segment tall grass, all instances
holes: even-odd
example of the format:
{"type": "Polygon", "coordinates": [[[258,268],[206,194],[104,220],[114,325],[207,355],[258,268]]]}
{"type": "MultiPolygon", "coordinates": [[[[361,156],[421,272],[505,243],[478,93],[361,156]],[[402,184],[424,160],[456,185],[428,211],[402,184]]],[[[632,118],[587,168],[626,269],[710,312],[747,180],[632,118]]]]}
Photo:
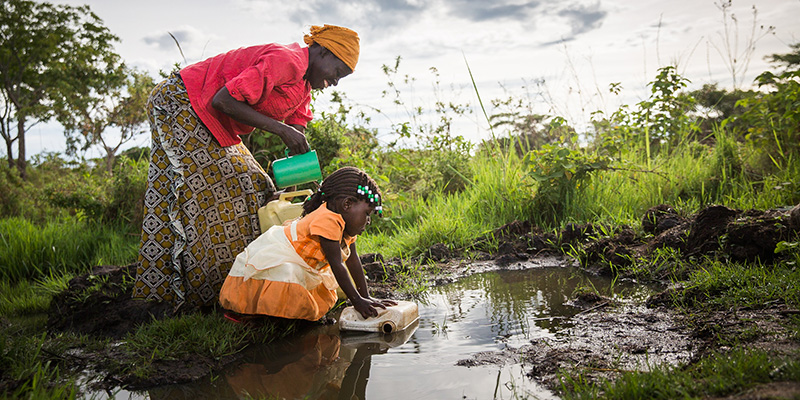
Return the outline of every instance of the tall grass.
{"type": "Polygon", "coordinates": [[[652,160],[652,168],[648,169],[645,164],[629,163],[617,169],[596,171],[590,183],[583,188],[570,213],[571,219],[577,221],[609,220],[616,223],[630,224],[637,222],[648,208],[663,203],[694,211],[711,200],[707,186],[714,180],[708,165],[712,155],[704,151],[688,148],[669,156],[657,157],[652,160]]]}
{"type": "Polygon", "coordinates": [[[16,282],[26,279],[34,279],[46,276],[53,272],[83,273],[88,271],[92,266],[100,264],[123,264],[133,262],[137,253],[138,239],[117,226],[73,218],[65,218],[39,226],[23,218],[13,217],[0,220],[0,280],[16,282]]]}
{"type": "MultiPolygon", "coordinates": [[[[591,177],[578,186],[561,222],[605,222],[638,226],[645,211],[659,204],[668,203],[687,216],[712,203],[739,209],[766,209],[793,205],[800,202],[800,163],[788,163],[770,173],[755,177],[741,155],[759,151],[756,147],[735,142],[721,131],[717,131],[717,145],[711,146],[686,141],[678,144],[668,153],[659,153],[648,159],[641,156],[641,149],[634,147],[621,156],[619,161],[610,168],[593,171],[591,177]]],[[[435,192],[424,198],[413,198],[394,208],[393,229],[368,230],[358,243],[367,251],[377,251],[393,256],[418,254],[436,243],[444,243],[455,249],[468,249],[476,239],[513,220],[541,221],[550,210],[537,208],[534,200],[537,186],[525,164],[512,152],[500,158],[480,153],[472,157],[470,164],[472,179],[463,191],[452,193],[435,192]]]]}
{"type": "Polygon", "coordinates": [[[531,200],[535,192],[535,184],[525,171],[519,158],[513,154],[507,158],[501,157],[495,158],[488,155],[476,155],[471,161],[472,179],[463,191],[455,193],[434,193],[425,198],[414,198],[403,204],[397,212],[401,217],[396,219],[394,229],[384,232],[370,232],[359,239],[359,247],[367,252],[376,251],[392,256],[417,254],[437,243],[443,243],[455,249],[470,249],[478,238],[489,234],[496,228],[514,220],[525,220],[531,218],[534,212],[531,200]]]}

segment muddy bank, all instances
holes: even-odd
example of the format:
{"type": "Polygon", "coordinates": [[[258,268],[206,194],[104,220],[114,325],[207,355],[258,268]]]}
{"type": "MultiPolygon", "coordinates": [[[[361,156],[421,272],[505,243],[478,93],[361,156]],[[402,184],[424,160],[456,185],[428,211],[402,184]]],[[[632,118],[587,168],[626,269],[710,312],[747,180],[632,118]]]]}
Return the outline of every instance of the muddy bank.
{"type": "MultiPolygon", "coordinates": [[[[570,225],[559,232],[547,232],[525,221],[516,221],[496,230],[493,236],[500,246],[493,254],[482,251],[489,239],[477,241],[472,249],[452,249],[443,244],[436,244],[414,259],[389,259],[377,254],[363,255],[362,262],[373,294],[378,297],[404,298],[396,290],[406,269],[419,265],[425,266],[429,285],[441,285],[470,274],[494,270],[578,264],[590,273],[611,275],[614,266],[625,267],[638,258],[646,260],[661,249],[672,248],[688,261],[704,256],[771,263],[781,259],[773,251],[779,241],[795,238],[800,227],[800,210],[739,211],[719,206],[708,207],[691,216],[682,216],[666,204],[648,210],[643,217],[641,229],[626,227],[602,227],[591,224],[570,225]],[[578,261],[563,257],[565,248],[577,249],[578,261]],[[465,259],[463,250],[468,250],[472,258],[465,259]]],[[[719,338],[748,332],[750,343],[785,354],[798,349],[798,342],[789,340],[782,323],[796,312],[781,304],[766,305],[763,309],[694,315],[690,318],[678,315],[670,307],[670,288],[650,299],[643,305],[587,296],[570,299],[571,305],[584,311],[573,317],[574,327],[555,338],[496,353],[483,353],[462,361],[465,367],[490,363],[520,362],[529,369],[529,376],[555,388],[557,370],[581,369],[595,379],[612,378],[623,371],[637,370],[661,363],[690,362],[720,347],[719,338]],[[770,332],[760,335],[749,332],[770,332]]],[[[174,316],[175,312],[168,305],[131,299],[131,280],[135,266],[96,266],[93,273],[70,280],[69,289],[52,301],[47,328],[52,333],[72,331],[110,340],[111,346],[102,350],[73,349],[75,357],[64,357],[73,369],[94,370],[99,377],[98,387],[146,388],[159,385],[194,381],[237,360],[236,355],[217,360],[198,357],[156,361],[149,378],[126,373],[125,365],[134,361],[118,342],[139,326],[155,319],[174,316]]],[[[211,308],[203,312],[221,314],[221,309],[211,308]]]]}
{"type": "MultiPolygon", "coordinates": [[[[501,351],[480,353],[459,361],[458,365],[470,367],[492,364],[521,363],[525,368],[528,376],[554,392],[571,385],[566,377],[580,376],[591,381],[613,380],[625,372],[646,372],[660,366],[690,365],[713,352],[727,352],[733,342],[752,350],[762,350],[777,356],[796,357],[800,349],[800,344],[787,327],[787,318],[799,312],[784,305],[775,305],[756,310],[735,310],[687,316],[663,306],[654,307],[629,301],[616,302],[599,297],[586,300],[579,297],[570,301],[585,309],[570,319],[573,325],[552,338],[538,339],[518,348],[508,347],[501,351]]],[[[759,396],[772,390],[772,385],[764,385],[751,391],[754,397],[731,397],[736,398],[772,398],[759,396]]]]}
{"type": "MultiPolygon", "coordinates": [[[[779,301],[756,308],[720,311],[698,310],[690,315],[676,313],[672,301],[673,294],[694,296],[697,303],[702,305],[704,295],[673,285],[642,303],[629,301],[617,302],[586,294],[570,300],[571,305],[585,309],[571,319],[575,325],[553,339],[539,340],[518,348],[507,348],[500,352],[480,353],[458,363],[468,367],[488,364],[521,363],[528,368],[528,375],[553,390],[562,388],[558,374],[581,375],[590,380],[612,379],[627,371],[647,371],[658,365],[690,364],[711,353],[728,351],[731,343],[779,356],[796,357],[800,349],[800,343],[789,328],[789,319],[798,316],[800,312],[779,301]]],[[[681,216],[669,205],[660,205],[647,211],[643,217],[640,233],[630,227],[600,227],[590,224],[569,226],[558,234],[540,232],[523,222],[514,222],[494,233],[509,240],[501,246],[514,250],[498,257],[497,263],[506,263],[510,255],[517,259],[552,253],[560,246],[569,245],[580,254],[578,262],[588,273],[610,275],[614,272],[625,278],[625,267],[637,260],[647,262],[661,249],[670,248],[689,264],[703,256],[732,261],[755,262],[767,265],[779,261],[782,255],[774,252],[779,242],[797,240],[800,229],[800,206],[789,209],[761,211],[754,210],[742,211],[713,205],[689,217],[681,216]]],[[[779,388],[790,395],[800,395],[800,386],[795,383],[778,383],[758,386],[745,395],[738,395],[730,398],[764,398],[779,388]]]]}
{"type": "Polygon", "coordinates": [[[571,318],[572,327],[563,330],[553,338],[538,339],[518,348],[508,347],[501,352],[477,354],[470,358],[459,361],[459,365],[473,366],[511,362],[520,362],[526,367],[528,376],[538,381],[553,391],[562,386],[558,379],[560,373],[574,374],[578,372],[591,379],[612,378],[623,371],[649,371],[652,366],[690,362],[699,351],[700,343],[688,327],[680,322],[678,317],[667,310],[652,309],[639,305],[627,303],[615,303],[603,298],[595,305],[571,318]]]}

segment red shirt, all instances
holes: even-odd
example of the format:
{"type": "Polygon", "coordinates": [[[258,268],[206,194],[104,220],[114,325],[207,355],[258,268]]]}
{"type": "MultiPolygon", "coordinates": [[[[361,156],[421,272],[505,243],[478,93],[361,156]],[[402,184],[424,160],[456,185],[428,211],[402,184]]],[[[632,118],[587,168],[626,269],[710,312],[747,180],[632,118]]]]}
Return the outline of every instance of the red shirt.
{"type": "Polygon", "coordinates": [[[310,109],[311,89],[310,84],[303,79],[308,66],[308,49],[295,43],[290,45],[269,44],[236,49],[184,68],[179,72],[186,86],[189,99],[194,110],[223,147],[242,143],[238,135],[251,133],[255,128],[238,122],[212,107],[211,103],[214,95],[225,85],[233,98],[248,104],[260,113],[287,124],[306,125],[313,117],[310,109]]]}

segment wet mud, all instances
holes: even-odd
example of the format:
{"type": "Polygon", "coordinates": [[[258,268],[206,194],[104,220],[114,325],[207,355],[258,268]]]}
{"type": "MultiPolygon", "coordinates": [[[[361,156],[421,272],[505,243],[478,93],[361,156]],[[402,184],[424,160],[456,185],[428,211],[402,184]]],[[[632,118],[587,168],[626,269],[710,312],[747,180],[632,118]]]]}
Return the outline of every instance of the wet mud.
{"type": "MultiPolygon", "coordinates": [[[[584,378],[598,382],[605,379],[612,380],[625,371],[647,371],[658,365],[690,364],[713,352],[726,352],[731,342],[779,356],[796,356],[800,350],[800,344],[786,327],[790,318],[796,318],[800,312],[779,301],[756,308],[721,311],[699,311],[690,315],[680,314],[672,306],[672,296],[677,292],[688,293],[684,287],[670,285],[666,289],[639,303],[630,301],[619,303],[591,294],[583,294],[567,303],[585,310],[570,318],[574,325],[553,338],[536,340],[527,345],[492,353],[481,353],[460,361],[459,365],[472,366],[518,362],[528,367],[528,375],[553,390],[569,384],[565,376],[581,374],[584,378]]],[[[583,250],[579,263],[582,268],[592,274],[611,275],[614,268],[628,266],[634,259],[647,260],[659,249],[670,248],[679,252],[681,258],[689,261],[705,256],[726,260],[757,262],[767,265],[780,260],[774,249],[780,241],[796,240],[800,229],[800,208],[762,211],[740,211],[721,206],[708,207],[689,217],[680,216],[670,205],[659,205],[648,210],[642,218],[642,235],[629,227],[600,227],[589,224],[569,226],[559,234],[524,233],[527,228],[524,223],[515,223],[500,229],[497,234],[512,233],[517,235],[517,244],[505,247],[520,249],[524,242],[530,243],[526,253],[548,253],[551,249],[541,243],[569,244],[583,250]],[[611,232],[605,237],[601,232],[611,232]]],[[[769,393],[800,394],[798,383],[775,383],[758,387],[730,399],[772,398],[769,393]]],[[[702,304],[704,295],[696,294],[695,302],[702,304]]]]}
{"type": "MultiPolygon", "coordinates": [[[[640,230],[625,226],[605,227],[591,224],[569,225],[559,232],[548,232],[526,221],[516,221],[493,231],[492,240],[499,242],[499,250],[491,254],[481,251],[489,239],[477,240],[473,248],[454,250],[443,244],[434,245],[415,259],[389,259],[375,253],[361,256],[373,296],[403,298],[396,290],[403,271],[416,265],[425,265],[430,286],[445,284],[471,274],[501,269],[534,268],[538,265],[578,265],[589,274],[611,275],[616,266],[627,266],[636,258],[646,260],[661,248],[672,248],[688,261],[704,256],[744,261],[775,262],[781,255],[774,252],[777,242],[796,238],[800,229],[800,208],[762,211],[742,211],[720,206],[708,207],[691,216],[683,216],[668,205],[658,205],[643,214],[640,230]],[[581,249],[578,261],[564,257],[562,248],[581,249]]],[[[658,364],[690,363],[712,351],[723,349],[719,338],[742,336],[747,332],[744,344],[782,354],[796,354],[800,346],[785,330],[787,318],[797,318],[798,311],[778,302],[756,309],[686,315],[679,315],[671,306],[670,292],[683,289],[664,285],[666,289],[643,302],[618,302],[587,293],[569,300],[570,305],[583,311],[572,317],[572,326],[554,337],[497,352],[476,354],[458,363],[466,367],[488,364],[521,363],[530,377],[552,388],[559,388],[558,371],[579,371],[593,379],[611,379],[625,371],[645,371],[658,364]]],[[[48,322],[49,333],[72,331],[109,340],[108,348],[100,350],[72,349],[74,356],[64,356],[62,361],[77,369],[93,371],[102,378],[95,386],[139,388],[193,381],[238,361],[236,355],[220,360],[210,360],[199,357],[155,362],[156,372],[145,378],[125,374],[121,366],[132,360],[117,344],[127,333],[152,320],[176,315],[168,305],[131,299],[131,280],[136,266],[97,266],[91,274],[77,277],[69,282],[69,288],[52,302],[48,322]]],[[[220,309],[209,309],[203,312],[222,314],[220,309]]]]}

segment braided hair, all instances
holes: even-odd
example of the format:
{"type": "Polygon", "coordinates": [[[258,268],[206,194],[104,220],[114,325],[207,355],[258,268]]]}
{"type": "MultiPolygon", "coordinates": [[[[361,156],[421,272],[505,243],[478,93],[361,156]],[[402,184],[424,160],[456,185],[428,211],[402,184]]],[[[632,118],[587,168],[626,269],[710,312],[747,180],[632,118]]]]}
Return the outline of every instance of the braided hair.
{"type": "Polygon", "coordinates": [[[367,173],[355,167],[344,167],[335,171],[324,180],[318,190],[307,199],[303,204],[303,216],[307,215],[321,206],[323,202],[328,202],[330,210],[339,213],[341,201],[348,197],[364,200],[375,208],[378,213],[382,212],[381,203],[381,195],[376,183],[367,173]]]}

